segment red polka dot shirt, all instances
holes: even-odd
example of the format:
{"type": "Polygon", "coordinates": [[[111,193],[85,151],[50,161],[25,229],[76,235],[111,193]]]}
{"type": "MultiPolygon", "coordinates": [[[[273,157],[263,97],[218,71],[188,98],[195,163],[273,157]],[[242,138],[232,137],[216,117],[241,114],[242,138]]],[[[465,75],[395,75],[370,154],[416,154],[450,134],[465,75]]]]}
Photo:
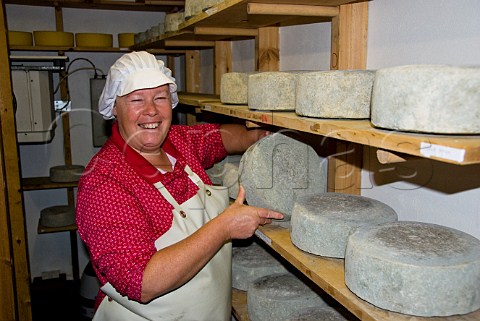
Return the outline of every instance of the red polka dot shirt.
{"type": "MultiPolygon", "coordinates": [[[[118,126],[114,125],[112,135],[97,154],[92,158],[80,180],[77,195],[76,217],[79,235],[88,248],[93,266],[102,285],[108,281],[122,294],[134,300],[140,301],[143,272],[149,260],[156,251],[154,242],[170,228],[172,223],[172,207],[152,184],[160,180],[180,205],[196,194],[198,188],[188,177],[184,170],[186,163],[207,185],[211,182],[204,169],[212,166],[227,155],[220,136],[219,125],[205,124],[192,126],[173,125],[163,145],[163,149],[170,155],[177,159],[173,172],[162,174],[139,154],[127,145],[118,132],[118,126]]],[[[96,307],[105,295],[101,291],[97,298],[96,307]]]]}

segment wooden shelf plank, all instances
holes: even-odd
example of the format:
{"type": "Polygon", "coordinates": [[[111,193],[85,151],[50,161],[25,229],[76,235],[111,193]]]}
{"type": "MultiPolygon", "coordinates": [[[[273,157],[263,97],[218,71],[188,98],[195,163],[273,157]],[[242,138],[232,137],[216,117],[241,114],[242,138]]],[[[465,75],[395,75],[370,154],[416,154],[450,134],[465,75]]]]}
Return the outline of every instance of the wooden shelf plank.
{"type": "Polygon", "coordinates": [[[201,110],[226,115],[251,121],[315,134],[360,144],[436,160],[443,162],[461,165],[480,164],[480,135],[438,135],[392,131],[373,128],[369,120],[351,120],[321,119],[297,116],[294,112],[276,112],[254,111],[245,106],[225,105],[213,102],[205,102],[201,110]]]}
{"type": "Polygon", "coordinates": [[[183,92],[179,92],[178,94],[179,100],[180,103],[197,107],[202,107],[205,103],[214,102],[220,102],[220,96],[218,95],[213,94],[187,93],[183,92]]]}
{"type": "MultiPolygon", "coordinates": [[[[50,46],[25,46],[16,45],[8,47],[12,51],[32,51],[55,52],[59,51],[68,52],[110,52],[114,53],[131,52],[132,50],[128,48],[107,48],[85,47],[72,47],[50,46]]],[[[185,50],[153,49],[147,49],[147,51],[153,54],[185,54],[185,50]]]]}
{"type": "Polygon", "coordinates": [[[48,189],[67,188],[73,188],[78,186],[78,182],[70,182],[64,183],[52,182],[49,177],[32,177],[30,178],[22,178],[22,187],[21,187],[23,191],[42,190],[48,189]]]}
{"type": "Polygon", "coordinates": [[[480,320],[480,310],[465,315],[446,317],[431,317],[427,318],[401,314],[380,309],[359,298],[346,287],[344,280],[344,260],[340,259],[327,258],[314,255],[304,252],[295,247],[291,241],[288,229],[277,226],[270,225],[261,227],[257,230],[256,235],[293,265],[315,283],[361,320],[366,321],[459,321],[476,321],[480,320]]]}
{"type": "Polygon", "coordinates": [[[247,306],[247,292],[232,288],[232,313],[238,321],[249,321],[247,306]]]}

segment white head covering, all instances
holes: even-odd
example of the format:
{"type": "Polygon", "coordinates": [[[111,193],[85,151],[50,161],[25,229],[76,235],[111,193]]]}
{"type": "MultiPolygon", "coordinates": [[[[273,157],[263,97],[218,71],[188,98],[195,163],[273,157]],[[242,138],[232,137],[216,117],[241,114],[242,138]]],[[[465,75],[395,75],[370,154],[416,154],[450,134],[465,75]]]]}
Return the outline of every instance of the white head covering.
{"type": "Polygon", "coordinates": [[[171,95],[172,109],[178,104],[177,86],[169,68],[165,67],[163,61],[157,60],[155,56],[145,51],[140,52],[132,52],[124,55],[115,62],[110,69],[106,79],[106,83],[99,100],[99,111],[105,119],[111,119],[114,117],[112,113],[113,107],[117,96],[124,96],[136,90],[150,88],[155,88],[168,83],[171,95]]]}

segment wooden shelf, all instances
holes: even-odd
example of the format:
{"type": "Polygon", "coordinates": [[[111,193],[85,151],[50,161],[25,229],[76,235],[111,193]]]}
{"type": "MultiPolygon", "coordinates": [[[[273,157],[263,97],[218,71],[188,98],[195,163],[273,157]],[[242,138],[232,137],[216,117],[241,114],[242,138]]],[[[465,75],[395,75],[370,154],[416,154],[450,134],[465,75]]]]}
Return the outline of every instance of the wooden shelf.
{"type": "MultiPolygon", "coordinates": [[[[132,50],[128,48],[107,48],[85,47],[74,47],[52,46],[21,46],[17,45],[15,46],[11,46],[8,48],[12,51],[31,51],[56,52],[60,51],[67,52],[86,52],[123,53],[131,52],[132,50]]],[[[153,54],[185,54],[185,50],[176,50],[154,49],[148,49],[147,51],[153,54]]]]}
{"type": "Polygon", "coordinates": [[[258,28],[273,26],[288,26],[332,21],[332,17],[337,16],[339,11],[338,6],[343,4],[363,1],[341,0],[302,0],[298,1],[290,0],[275,1],[271,0],[256,1],[250,0],[226,0],[193,17],[180,24],[178,31],[164,34],[132,47],[133,49],[138,50],[149,48],[198,48],[213,47],[216,41],[253,39],[258,35],[258,28]]]}
{"type": "Polygon", "coordinates": [[[179,101],[182,104],[198,107],[202,107],[205,103],[219,103],[220,101],[220,97],[219,95],[211,94],[202,94],[192,93],[180,92],[178,93],[179,101]]]}
{"type": "Polygon", "coordinates": [[[280,127],[324,136],[401,153],[437,160],[443,162],[461,165],[480,164],[480,135],[435,135],[392,131],[373,128],[369,120],[351,120],[321,119],[297,116],[294,112],[275,112],[255,111],[248,109],[248,106],[234,105],[225,105],[218,102],[202,102],[202,111],[211,112],[247,120],[258,123],[272,125],[280,127]]]}
{"type": "Polygon", "coordinates": [[[257,230],[256,235],[315,283],[361,320],[366,321],[410,321],[414,320],[419,321],[476,321],[480,320],[480,310],[462,316],[440,317],[431,317],[427,318],[401,314],[380,309],[359,298],[346,287],[344,280],[344,260],[340,259],[327,258],[314,255],[304,252],[295,247],[291,241],[288,229],[277,226],[270,225],[262,227],[257,230]]]}
{"type": "Polygon", "coordinates": [[[49,177],[32,177],[30,178],[22,178],[22,185],[21,187],[23,191],[42,190],[48,189],[67,188],[73,188],[78,186],[78,182],[70,182],[64,183],[52,182],[49,177]]]}
{"type": "Polygon", "coordinates": [[[247,306],[247,292],[232,288],[232,313],[238,321],[249,321],[247,306]]]}
{"type": "Polygon", "coordinates": [[[5,3],[8,4],[27,5],[34,6],[41,6],[62,7],[69,8],[92,9],[120,10],[133,11],[152,11],[169,12],[184,6],[184,0],[161,0],[129,1],[102,0],[98,1],[65,0],[6,0],[5,3]]]}

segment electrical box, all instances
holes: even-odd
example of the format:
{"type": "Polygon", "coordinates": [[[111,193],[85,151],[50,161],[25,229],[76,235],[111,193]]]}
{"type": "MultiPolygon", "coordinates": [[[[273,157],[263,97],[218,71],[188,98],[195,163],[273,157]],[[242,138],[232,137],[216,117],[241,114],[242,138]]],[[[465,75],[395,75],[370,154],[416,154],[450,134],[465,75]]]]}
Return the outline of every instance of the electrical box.
{"type": "Polygon", "coordinates": [[[34,70],[24,69],[26,70],[12,70],[12,80],[14,96],[16,103],[15,115],[16,121],[17,138],[19,143],[33,143],[48,142],[52,140],[54,136],[54,130],[56,126],[54,110],[53,88],[52,75],[50,71],[34,70]]]}

